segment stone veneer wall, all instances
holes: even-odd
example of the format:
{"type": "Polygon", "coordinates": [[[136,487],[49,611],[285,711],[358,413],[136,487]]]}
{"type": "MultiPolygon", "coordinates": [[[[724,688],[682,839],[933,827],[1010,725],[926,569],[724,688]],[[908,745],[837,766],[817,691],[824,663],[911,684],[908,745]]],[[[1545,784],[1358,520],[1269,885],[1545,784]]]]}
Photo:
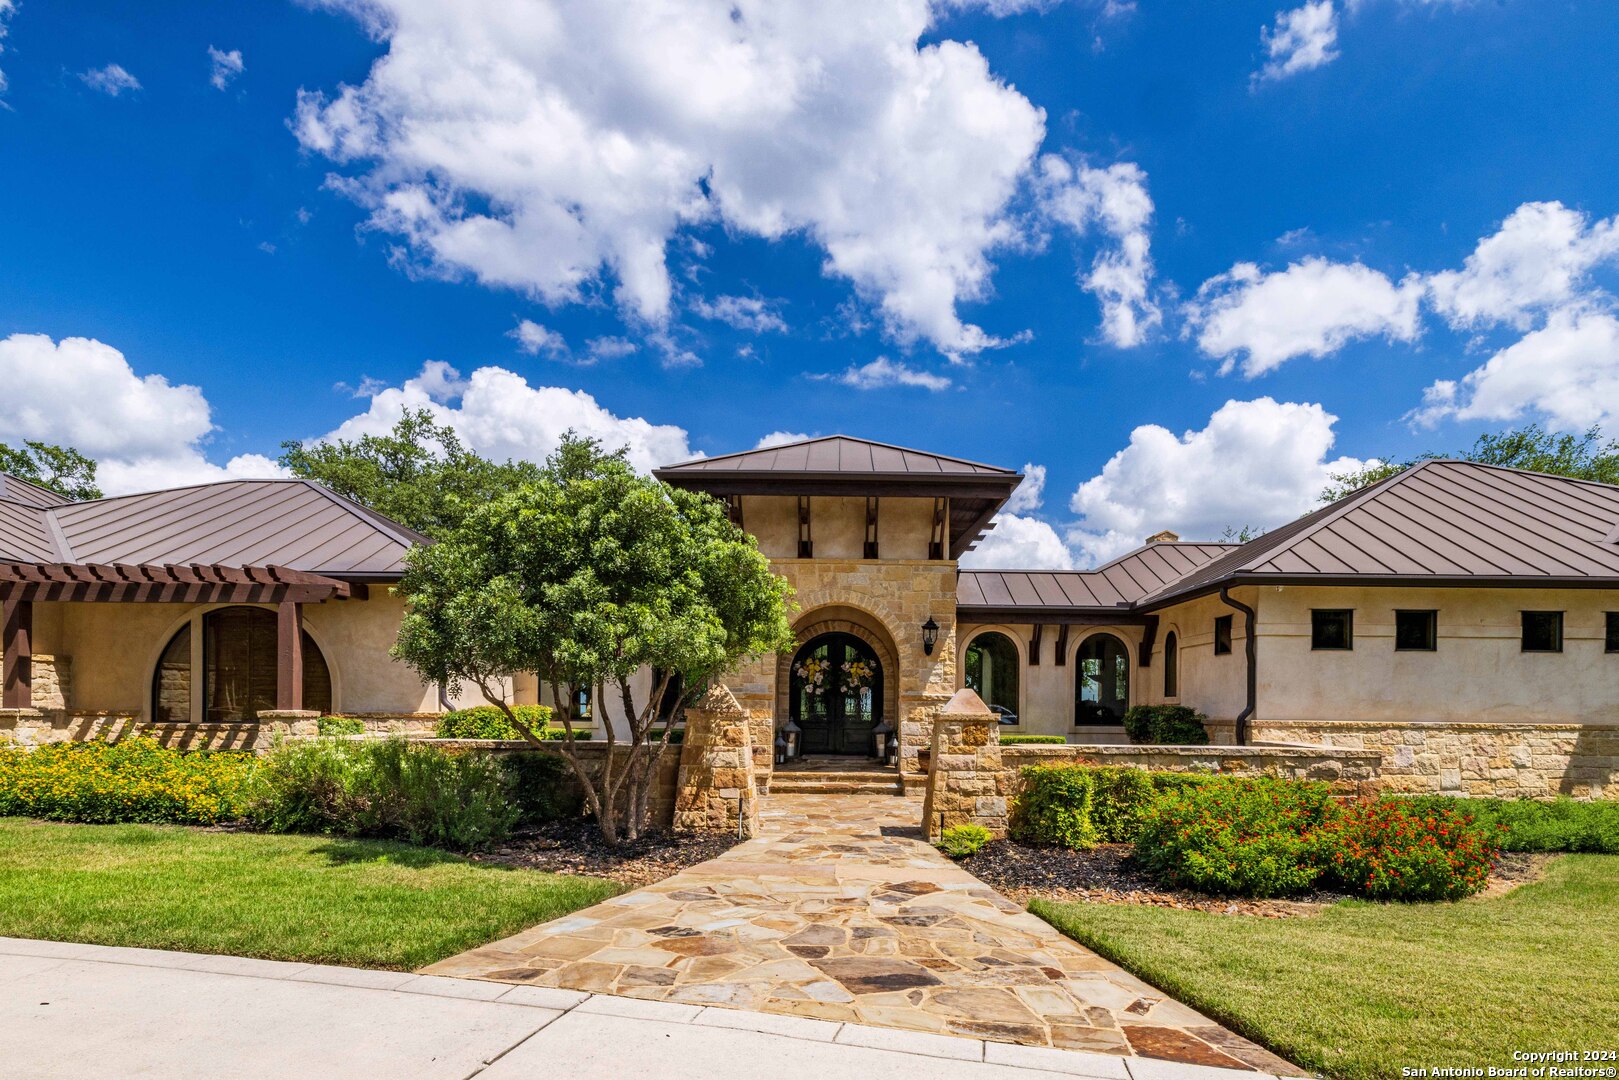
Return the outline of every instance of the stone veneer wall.
{"type": "MultiPolygon", "coordinates": [[[[885,685],[894,680],[892,719],[900,729],[901,773],[916,775],[918,754],[927,749],[932,736],[931,716],[956,689],[955,561],[904,560],[772,559],[770,569],[786,578],[795,590],[799,614],[794,619],[795,629],[818,632],[826,619],[855,621],[840,613],[817,614],[820,609],[851,608],[882,629],[893,644],[897,671],[884,669],[885,685]],[[920,626],[931,617],[941,627],[931,656],[923,652],[920,626]]],[[[785,664],[773,654],[743,666],[725,680],[738,702],[754,719],[753,739],[757,775],[761,785],[768,784],[775,727],[787,722],[779,702],[785,701],[785,664]]]]}
{"type": "Polygon", "coordinates": [[[1338,796],[1367,796],[1381,790],[1382,756],[1374,750],[1303,745],[1207,746],[1125,745],[1058,745],[1026,744],[1001,747],[1001,755],[1005,768],[1014,778],[1025,765],[1065,762],[1090,765],[1125,766],[1155,771],[1191,772],[1247,777],[1263,776],[1329,782],[1338,796]]]}
{"type": "Polygon", "coordinates": [[[970,824],[980,825],[996,837],[1006,836],[1008,820],[1008,793],[1016,774],[1006,772],[999,740],[999,722],[974,691],[964,688],[934,713],[930,745],[930,769],[926,784],[923,809],[923,826],[928,840],[936,842],[948,828],[970,824]]]}
{"type": "Polygon", "coordinates": [[[681,832],[722,831],[747,838],[757,834],[759,823],[759,794],[756,785],[749,713],[741,708],[726,687],[716,685],[696,704],[685,709],[685,738],[678,754],[680,758],[672,827],[681,832]]]}
{"type": "Polygon", "coordinates": [[[1268,721],[1254,724],[1255,739],[1377,752],[1385,788],[1395,791],[1538,799],[1567,795],[1579,799],[1619,799],[1619,725],[1496,722],[1268,721]]]}

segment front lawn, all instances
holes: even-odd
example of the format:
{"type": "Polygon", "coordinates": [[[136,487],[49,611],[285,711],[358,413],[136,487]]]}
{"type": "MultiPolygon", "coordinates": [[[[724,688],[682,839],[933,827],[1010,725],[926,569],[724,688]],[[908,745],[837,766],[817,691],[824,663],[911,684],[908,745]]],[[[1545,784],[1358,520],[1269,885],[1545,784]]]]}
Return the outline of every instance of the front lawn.
{"type": "Polygon", "coordinates": [[[1552,862],[1544,879],[1498,897],[1415,905],[1345,901],[1311,917],[1269,919],[1130,905],[1031,903],[1031,909],[1065,933],[1185,1002],[1308,1069],[1347,1079],[1399,1077],[1401,1067],[1513,1065],[1511,1051],[1619,1050],[1619,855],[1567,855],[1552,862]]]}
{"type": "Polygon", "coordinates": [[[303,836],[217,832],[176,826],[58,824],[7,817],[0,820],[0,935],[410,970],[600,901],[622,890],[613,882],[474,863],[437,850],[390,842],[303,836]]]}

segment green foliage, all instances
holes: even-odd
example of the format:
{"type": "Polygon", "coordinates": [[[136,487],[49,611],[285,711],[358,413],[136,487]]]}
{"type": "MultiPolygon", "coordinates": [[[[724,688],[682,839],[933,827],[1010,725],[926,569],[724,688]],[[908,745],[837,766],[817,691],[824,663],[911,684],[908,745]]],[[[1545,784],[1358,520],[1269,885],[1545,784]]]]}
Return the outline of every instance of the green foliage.
{"type": "Polygon", "coordinates": [[[150,738],[129,738],[113,743],[103,741],[55,743],[32,749],[0,748],[0,816],[17,815],[54,820],[94,823],[146,822],[207,825],[240,817],[246,805],[254,756],[238,752],[183,752],[163,747],[150,738]]]}
{"type": "Polygon", "coordinates": [[[1421,814],[1453,810],[1470,816],[1479,824],[1497,836],[1501,850],[1527,852],[1583,852],[1619,854],[1619,801],[1580,802],[1566,797],[1548,801],[1441,796],[1415,796],[1387,794],[1383,800],[1406,806],[1421,814]]]}
{"type": "Polygon", "coordinates": [[[318,481],[330,489],[434,539],[447,535],[462,524],[469,512],[519,486],[539,480],[540,467],[526,461],[491,462],[468,449],[450,426],[438,424],[428,410],[407,410],[388,434],[310,444],[292,441],[283,442],[279,463],[295,476],[318,481]]]}
{"type": "Polygon", "coordinates": [[[1090,848],[1098,842],[1098,833],[1091,814],[1092,795],[1091,770],[1080,766],[1058,764],[1025,766],[1021,772],[1021,788],[1010,816],[1010,833],[1013,839],[1032,844],[1054,845],[1072,849],[1090,848]]]}
{"type": "Polygon", "coordinates": [[[1142,817],[1159,792],[1152,775],[1143,770],[1129,767],[1104,766],[1090,769],[1092,794],[1091,813],[1100,841],[1108,843],[1124,843],[1133,841],[1138,833],[1142,817]]]}
{"type": "MultiPolygon", "coordinates": [[[[493,704],[446,712],[439,720],[436,727],[437,736],[443,738],[517,740],[524,737],[502,709],[493,704]]],[[[538,705],[521,705],[512,707],[519,721],[542,739],[563,738],[565,733],[561,728],[549,729],[552,711],[549,707],[538,705]]]]}
{"type": "Polygon", "coordinates": [[[1066,737],[1057,735],[1002,734],[999,741],[1003,745],[1026,745],[1045,744],[1058,745],[1066,743],[1066,737]]]}
{"type": "Polygon", "coordinates": [[[364,721],[354,717],[332,716],[322,716],[317,722],[317,731],[320,736],[345,736],[362,735],[366,732],[364,721]]]}
{"type": "Polygon", "coordinates": [[[944,830],[936,846],[945,854],[952,858],[960,858],[972,855],[981,849],[994,838],[988,829],[980,825],[967,823],[953,826],[944,830]]]}
{"type": "MultiPolygon", "coordinates": [[[[621,452],[612,454],[570,434],[546,465],[542,477],[474,509],[441,543],[412,550],[400,589],[408,607],[392,654],[426,678],[456,688],[468,682],[494,698],[499,680],[516,672],[532,673],[548,686],[610,686],[627,707],[631,748],[645,748],[659,717],[661,694],[676,681],[694,693],[744,659],[790,647],[793,639],[785,614],[791,588],[772,572],[753,539],[731,524],[723,504],[708,495],[675,489],[633,472],[621,452]],[[663,674],[653,693],[636,703],[631,679],[648,667],[663,674]]],[[[655,770],[647,767],[648,751],[632,750],[631,783],[606,779],[586,785],[586,801],[610,841],[617,842],[620,820],[630,835],[637,835],[655,770]]]]}
{"type": "Polygon", "coordinates": [[[75,501],[98,499],[104,495],[96,484],[97,463],[73,448],[53,445],[38,441],[25,440],[21,449],[0,442],[0,473],[6,473],[32,484],[55,492],[75,501]]]}
{"type": "Polygon", "coordinates": [[[1166,884],[1215,894],[1274,897],[1305,891],[1314,885],[1323,873],[1311,834],[1327,820],[1333,807],[1328,785],[1277,780],[1229,778],[1163,793],[1144,811],[1135,845],[1135,859],[1166,884]]]}
{"type": "MultiPolygon", "coordinates": [[[[1515,468],[1610,484],[1619,483],[1619,441],[1604,440],[1599,427],[1594,425],[1580,435],[1550,433],[1535,423],[1524,428],[1480,435],[1471,449],[1455,455],[1459,459],[1483,464],[1515,468]]],[[[1331,502],[1405,470],[1421,461],[1446,456],[1441,454],[1427,453],[1406,462],[1381,461],[1359,470],[1330,476],[1332,481],[1321,495],[1321,502],[1331,502]]]]}
{"type": "Polygon", "coordinates": [[[283,744],[261,759],[250,816],[258,825],[270,832],[321,832],[341,835],[396,837],[422,844],[466,851],[485,849],[508,835],[521,812],[513,796],[511,775],[498,760],[484,753],[451,753],[434,746],[396,739],[367,742],[312,741],[283,744]]]}
{"type": "Polygon", "coordinates": [[[508,775],[512,796],[520,813],[519,824],[532,825],[578,815],[580,799],[567,763],[560,757],[548,753],[534,752],[517,752],[503,755],[498,759],[508,775]]]}
{"type": "Polygon", "coordinates": [[[1140,744],[1179,745],[1208,745],[1209,739],[1204,723],[1208,718],[1192,708],[1182,705],[1135,705],[1126,710],[1123,720],[1125,732],[1132,742],[1140,744]]]}

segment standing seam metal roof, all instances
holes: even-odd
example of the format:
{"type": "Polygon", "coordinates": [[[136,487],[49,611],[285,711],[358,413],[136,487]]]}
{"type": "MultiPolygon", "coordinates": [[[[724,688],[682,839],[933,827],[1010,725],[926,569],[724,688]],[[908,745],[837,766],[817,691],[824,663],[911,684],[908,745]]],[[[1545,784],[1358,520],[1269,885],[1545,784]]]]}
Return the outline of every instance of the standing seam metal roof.
{"type": "Polygon", "coordinates": [[[983,476],[1009,478],[1019,475],[1013,470],[842,435],[833,435],[764,448],[692,460],[662,467],[656,473],[740,472],[782,474],[802,473],[905,476],[910,478],[983,476]]]}

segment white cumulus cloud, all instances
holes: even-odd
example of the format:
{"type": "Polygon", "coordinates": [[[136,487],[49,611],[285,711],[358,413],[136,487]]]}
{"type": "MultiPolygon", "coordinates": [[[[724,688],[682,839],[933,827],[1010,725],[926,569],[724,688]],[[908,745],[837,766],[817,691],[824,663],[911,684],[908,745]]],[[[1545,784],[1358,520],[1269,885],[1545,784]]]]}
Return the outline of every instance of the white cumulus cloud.
{"type": "Polygon", "coordinates": [[[1028,462],[1023,469],[1024,479],[1004,505],[1004,510],[1013,513],[1030,512],[1041,508],[1047,475],[1046,466],[1028,462]]]}
{"type": "Polygon", "coordinates": [[[1040,569],[1063,570],[1074,568],[1074,556],[1055,529],[1047,522],[1031,517],[1002,511],[995,519],[995,528],[959,560],[961,567],[982,569],[1040,569]]]}
{"type": "Polygon", "coordinates": [[[693,312],[703,318],[722,322],[735,328],[755,333],[784,332],[789,328],[779,313],[779,302],[771,301],[760,298],[726,295],[711,301],[701,298],[695,299],[691,304],[693,312]]]}
{"type": "Polygon", "coordinates": [[[1419,336],[1419,309],[1424,286],[1415,274],[1396,284],[1384,274],[1359,263],[1338,263],[1310,256],[1284,270],[1266,273],[1253,263],[1238,263],[1229,271],[1205,282],[1185,309],[1187,332],[1195,335],[1198,346],[1205,355],[1223,359],[1222,373],[1231,371],[1242,353],[1241,373],[1249,377],[1258,376],[1297,356],[1325,357],[1354,339],[1381,336],[1393,341],[1413,342],[1419,336]]]}
{"type": "Polygon", "coordinates": [[[1273,25],[1261,30],[1261,40],[1267,58],[1254,80],[1278,80],[1326,65],[1338,57],[1337,49],[1338,15],[1332,0],[1313,0],[1297,8],[1278,12],[1273,25]]]}
{"type": "Polygon", "coordinates": [[[778,430],[768,433],[760,438],[755,445],[755,449],[763,449],[807,440],[811,437],[805,433],[791,432],[778,430]]]}
{"type": "Polygon", "coordinates": [[[231,81],[245,70],[242,52],[238,49],[223,51],[209,44],[207,54],[210,60],[210,84],[219,90],[224,91],[231,81]]]}
{"type": "Polygon", "coordinates": [[[1528,330],[1536,313],[1570,302],[1586,290],[1589,272],[1600,263],[1619,257],[1619,217],[1590,222],[1585,214],[1554,201],[1524,203],[1505,219],[1495,233],[1481,240],[1459,270],[1439,272],[1429,278],[1433,306],[1456,328],[1471,328],[1497,323],[1528,330]]]}
{"type": "Polygon", "coordinates": [[[1082,236],[1094,227],[1100,229],[1110,242],[1094,256],[1089,272],[1080,272],[1081,286],[1096,296],[1102,308],[1102,335],[1110,343],[1124,348],[1140,345],[1161,322],[1161,311],[1148,295],[1154,270],[1150,252],[1149,230],[1154,207],[1146,188],[1146,174],[1134,163],[1117,163],[1104,169],[1073,163],[1050,153],[1041,158],[1036,186],[1040,203],[1048,216],[1082,236]]]}
{"type": "Polygon", "coordinates": [[[825,251],[824,269],[873,302],[891,333],[900,340],[925,339],[949,354],[966,354],[1000,342],[958,315],[958,303],[988,295],[993,251],[1018,237],[1009,209],[1044,135],[1044,113],[994,75],[975,45],[947,39],[926,41],[936,14],[925,0],[640,0],[611,4],[566,0],[519,4],[504,0],[325,0],[363,20],[388,48],[360,85],[301,94],[292,126],[303,146],[347,168],[336,185],[368,209],[373,227],[402,237],[419,270],[474,278],[558,303],[579,300],[603,277],[613,282],[621,309],[653,326],[669,323],[674,300],[665,248],[686,225],[719,222],[734,234],[774,239],[799,234],[825,251]]]}
{"type": "Polygon", "coordinates": [[[1228,401],[1211,415],[1206,427],[1177,434],[1157,424],[1135,427],[1128,445],[1109,460],[1099,474],[1081,483],[1070,500],[1070,508],[1081,517],[1066,539],[1091,562],[1099,564],[1141,545],[1147,536],[1167,528],[1190,540],[1216,540],[1227,527],[1271,528],[1310,510],[1333,473],[1352,471],[1365,463],[1350,457],[1330,458],[1336,417],[1317,404],[1282,402],[1265,396],[1251,401],[1228,401]]]}
{"type": "Polygon", "coordinates": [[[952,383],[949,378],[882,357],[879,357],[863,365],[852,366],[836,376],[826,375],[811,376],[820,379],[832,378],[844,385],[863,390],[878,389],[899,386],[924,388],[935,392],[948,388],[952,383]]]}
{"type": "Polygon", "coordinates": [[[522,376],[495,366],[478,368],[465,378],[444,362],[429,361],[418,375],[398,386],[369,387],[370,406],[326,435],[325,439],[354,439],[366,434],[382,434],[389,431],[406,410],[427,409],[441,423],[451,426],[470,447],[489,458],[541,461],[554,450],[567,430],[599,439],[606,448],[628,447],[630,462],[641,471],[694,457],[684,428],[655,424],[641,418],[616,416],[583,391],[551,386],[531,386],[522,376]]]}
{"type": "Polygon", "coordinates": [[[111,63],[104,67],[83,72],[78,76],[89,88],[116,98],[126,91],[141,90],[141,85],[137,78],[119,64],[111,63]]]}
{"type": "Polygon", "coordinates": [[[73,447],[99,461],[98,482],[109,495],[225,479],[282,475],[279,465],[262,455],[238,455],[222,467],[209,462],[202,452],[213,429],[209,405],[199,387],[172,384],[161,374],[138,375],[118,349],[88,338],[64,338],[58,342],[43,334],[18,334],[0,340],[0,384],[7,388],[0,396],[0,441],[38,440],[73,447]]]}
{"type": "Polygon", "coordinates": [[[517,341],[521,350],[530,355],[541,355],[555,359],[566,359],[570,357],[571,352],[564,335],[524,317],[509,334],[517,341]]]}

